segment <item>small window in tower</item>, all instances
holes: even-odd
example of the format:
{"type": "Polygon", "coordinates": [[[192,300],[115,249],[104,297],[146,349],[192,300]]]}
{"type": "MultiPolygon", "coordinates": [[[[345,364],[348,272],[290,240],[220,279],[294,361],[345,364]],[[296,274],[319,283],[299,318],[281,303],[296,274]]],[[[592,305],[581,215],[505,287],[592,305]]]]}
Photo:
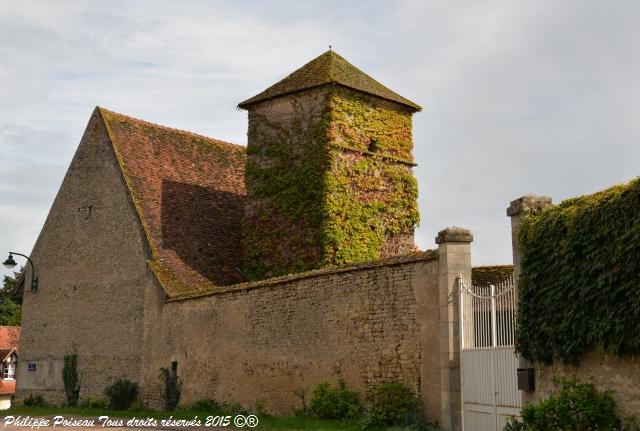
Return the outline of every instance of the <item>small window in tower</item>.
{"type": "Polygon", "coordinates": [[[368,151],[373,153],[378,151],[379,147],[379,144],[377,140],[375,139],[371,139],[368,146],[368,151]]]}

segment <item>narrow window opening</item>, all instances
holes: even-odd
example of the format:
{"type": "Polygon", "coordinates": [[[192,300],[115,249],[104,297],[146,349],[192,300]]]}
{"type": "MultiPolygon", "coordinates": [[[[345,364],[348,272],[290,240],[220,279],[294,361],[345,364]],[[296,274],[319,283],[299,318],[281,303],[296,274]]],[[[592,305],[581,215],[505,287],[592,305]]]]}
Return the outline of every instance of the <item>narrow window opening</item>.
{"type": "Polygon", "coordinates": [[[85,214],[85,220],[88,219],[90,219],[93,211],[93,206],[91,205],[89,206],[83,207],[79,207],[77,211],[85,214]]]}
{"type": "Polygon", "coordinates": [[[368,146],[368,151],[373,153],[377,152],[379,148],[379,144],[377,140],[375,139],[371,139],[368,146]]]}

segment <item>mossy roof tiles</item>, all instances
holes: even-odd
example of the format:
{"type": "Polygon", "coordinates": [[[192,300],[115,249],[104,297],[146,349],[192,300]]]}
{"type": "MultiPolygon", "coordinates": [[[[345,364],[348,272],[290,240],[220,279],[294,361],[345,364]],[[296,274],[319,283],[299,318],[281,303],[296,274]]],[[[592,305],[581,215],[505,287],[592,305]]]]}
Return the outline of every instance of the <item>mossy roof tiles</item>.
{"type": "Polygon", "coordinates": [[[205,286],[233,284],[244,280],[236,268],[241,266],[242,257],[240,227],[246,193],[244,183],[245,147],[136,119],[101,108],[97,108],[103,119],[133,201],[141,221],[153,255],[150,264],[169,296],[188,294],[205,286]]]}
{"type": "Polygon", "coordinates": [[[487,286],[491,284],[497,284],[509,278],[513,273],[513,265],[495,265],[493,266],[481,266],[472,268],[472,284],[478,286],[487,286]]]}
{"type": "Polygon", "coordinates": [[[245,109],[254,104],[304,90],[328,84],[337,84],[391,101],[406,106],[415,111],[421,110],[420,106],[389,89],[351,64],[335,52],[330,50],[311,61],[278,82],[257,95],[240,103],[239,107],[245,109]]]}

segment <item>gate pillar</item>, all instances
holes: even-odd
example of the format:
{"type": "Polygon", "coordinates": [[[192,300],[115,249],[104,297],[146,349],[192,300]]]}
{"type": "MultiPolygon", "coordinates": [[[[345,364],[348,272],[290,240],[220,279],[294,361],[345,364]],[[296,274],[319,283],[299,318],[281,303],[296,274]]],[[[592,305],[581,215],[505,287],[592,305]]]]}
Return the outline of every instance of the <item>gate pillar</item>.
{"type": "Polygon", "coordinates": [[[473,237],[469,230],[457,227],[449,227],[439,232],[436,241],[438,248],[439,259],[438,268],[440,343],[439,341],[440,359],[442,418],[441,426],[445,430],[457,431],[462,429],[462,409],[460,361],[460,316],[458,286],[457,280],[460,275],[466,280],[471,280],[471,256],[470,247],[473,237]]]}
{"type": "Polygon", "coordinates": [[[546,196],[530,195],[526,195],[511,202],[507,210],[507,215],[511,220],[512,247],[513,257],[513,270],[514,282],[518,287],[521,269],[521,254],[517,237],[524,218],[529,212],[536,211],[546,208],[552,204],[552,199],[546,196]]]}
{"type": "MultiPolygon", "coordinates": [[[[513,257],[513,278],[516,290],[516,301],[518,297],[520,278],[522,268],[521,264],[522,254],[519,246],[518,235],[524,218],[528,213],[538,211],[552,205],[552,199],[546,196],[532,195],[526,195],[511,202],[507,210],[507,215],[511,220],[512,249],[513,257]]],[[[534,401],[533,392],[522,392],[522,400],[529,402],[534,401]]],[[[519,368],[525,368],[530,367],[534,365],[519,356],[519,368]]]]}

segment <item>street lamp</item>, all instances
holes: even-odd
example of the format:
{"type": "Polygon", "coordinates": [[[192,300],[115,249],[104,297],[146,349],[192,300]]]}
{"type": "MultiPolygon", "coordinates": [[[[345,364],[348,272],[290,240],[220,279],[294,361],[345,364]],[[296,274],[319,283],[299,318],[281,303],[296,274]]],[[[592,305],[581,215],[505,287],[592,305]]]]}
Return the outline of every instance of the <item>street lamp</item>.
{"type": "Polygon", "coordinates": [[[35,268],[30,258],[26,255],[14,252],[9,252],[9,256],[2,264],[9,269],[14,268],[17,264],[14,259],[13,255],[21,256],[27,259],[27,260],[31,266],[32,274],[31,291],[35,294],[38,290],[38,278],[36,275],[35,268]]]}

